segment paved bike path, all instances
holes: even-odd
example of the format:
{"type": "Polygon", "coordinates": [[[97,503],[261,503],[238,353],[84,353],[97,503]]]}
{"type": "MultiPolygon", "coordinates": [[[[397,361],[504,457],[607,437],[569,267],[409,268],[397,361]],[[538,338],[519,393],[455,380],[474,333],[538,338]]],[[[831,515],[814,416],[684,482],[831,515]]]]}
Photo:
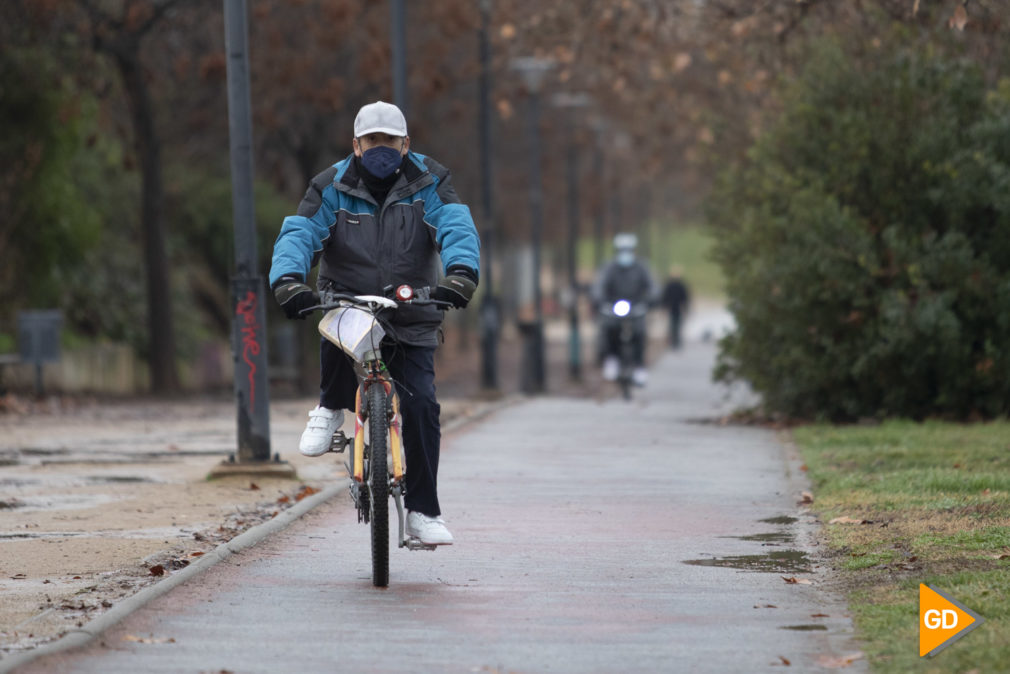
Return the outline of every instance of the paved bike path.
{"type": "MultiPolygon", "coordinates": [[[[348,497],[336,498],[260,544],[230,558],[137,611],[88,648],[47,657],[17,671],[118,672],[275,671],[477,672],[776,671],[788,661],[790,671],[823,671],[821,658],[856,652],[844,606],[826,589],[827,572],[812,559],[808,571],[772,566],[758,571],[686,563],[722,563],[727,557],[810,552],[812,523],[795,505],[804,483],[774,431],[701,422],[727,409],[709,380],[714,348],[694,342],[683,352],[666,354],[653,366],[650,385],[636,401],[538,398],[518,403],[445,437],[440,478],[441,501],[457,544],[434,552],[392,551],[390,588],[372,588],[367,527],[357,524],[348,497]],[[789,525],[760,521],[784,516],[799,518],[789,525]],[[813,584],[787,584],[782,576],[812,580],[813,584]]],[[[859,660],[845,671],[864,671],[859,660]]]]}

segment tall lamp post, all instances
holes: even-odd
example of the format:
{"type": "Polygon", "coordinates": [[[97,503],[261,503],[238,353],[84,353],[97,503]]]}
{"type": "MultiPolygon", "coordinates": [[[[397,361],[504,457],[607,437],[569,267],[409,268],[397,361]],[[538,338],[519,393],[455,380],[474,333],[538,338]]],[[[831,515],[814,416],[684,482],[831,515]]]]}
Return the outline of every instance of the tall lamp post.
{"type": "Polygon", "coordinates": [[[211,477],[237,472],[294,474],[294,470],[275,455],[271,463],[269,423],[269,388],[263,277],[257,271],[256,232],[253,199],[252,133],[248,54],[248,18],[246,0],[224,0],[229,126],[236,273],[232,280],[234,380],[237,408],[237,452],[229,457],[229,461],[211,471],[211,477]]]}
{"type": "Polygon", "coordinates": [[[481,23],[478,35],[478,44],[480,69],[479,84],[479,105],[478,124],[480,167],[482,189],[483,231],[482,242],[484,269],[481,280],[485,294],[480,310],[482,355],[481,378],[482,388],[487,391],[498,391],[497,347],[500,324],[500,304],[494,293],[493,255],[496,230],[494,219],[492,192],[491,131],[490,98],[490,51],[488,33],[490,18],[491,0],[480,0],[481,23]]]}
{"type": "MultiPolygon", "coordinates": [[[[579,185],[575,114],[567,121],[568,137],[566,172],[568,212],[567,253],[568,280],[570,300],[568,308],[569,328],[569,377],[576,381],[581,380],[581,349],[578,314],[577,253],[577,242],[580,218],[579,185]]],[[[553,107],[563,110],[569,110],[574,113],[589,106],[589,97],[583,93],[558,92],[552,99],[553,107]]]]}
{"type": "Polygon", "coordinates": [[[546,74],[554,64],[552,60],[534,57],[513,58],[512,66],[519,74],[529,96],[528,127],[528,141],[530,160],[530,190],[532,262],[534,317],[532,322],[520,326],[523,337],[523,362],[521,368],[520,388],[525,393],[542,393],[546,387],[544,332],[540,275],[541,261],[541,243],[543,223],[543,192],[541,176],[540,139],[539,129],[540,117],[540,93],[546,74]]]}
{"type": "Polygon", "coordinates": [[[606,212],[607,205],[606,196],[609,192],[609,186],[607,182],[607,160],[603,149],[608,131],[608,123],[602,116],[594,115],[589,124],[595,135],[593,164],[596,168],[597,174],[597,191],[599,199],[594,218],[594,269],[601,269],[603,258],[606,212]]]}
{"type": "Polygon", "coordinates": [[[405,117],[409,117],[407,94],[407,79],[405,57],[406,46],[405,11],[405,0],[391,0],[391,31],[390,38],[392,61],[393,94],[394,102],[401,110],[405,117]]]}

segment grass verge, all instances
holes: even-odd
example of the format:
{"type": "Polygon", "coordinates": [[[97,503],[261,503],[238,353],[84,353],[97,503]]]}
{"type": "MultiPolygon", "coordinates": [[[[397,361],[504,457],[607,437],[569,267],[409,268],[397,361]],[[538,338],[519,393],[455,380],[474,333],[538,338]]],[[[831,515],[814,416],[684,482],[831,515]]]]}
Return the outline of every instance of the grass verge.
{"type": "Polygon", "coordinates": [[[976,424],[892,421],[876,426],[845,427],[818,425],[796,428],[793,435],[804,458],[816,497],[813,508],[824,522],[828,545],[848,596],[858,634],[874,672],[958,673],[1007,671],[1010,660],[1010,421],[976,424]],[[931,659],[918,657],[918,591],[920,582],[942,590],[981,615],[987,622],[931,659]],[[863,523],[828,523],[841,517],[863,523]]]}

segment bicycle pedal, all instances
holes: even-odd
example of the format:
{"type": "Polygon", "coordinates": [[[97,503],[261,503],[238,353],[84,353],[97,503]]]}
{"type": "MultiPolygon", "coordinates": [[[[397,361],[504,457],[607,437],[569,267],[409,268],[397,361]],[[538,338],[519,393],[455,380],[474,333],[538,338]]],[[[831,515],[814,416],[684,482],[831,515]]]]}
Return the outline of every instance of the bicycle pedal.
{"type": "Polygon", "coordinates": [[[332,437],[330,447],[328,451],[336,453],[343,453],[350,442],[342,430],[338,430],[332,437]]]}
{"type": "Polygon", "coordinates": [[[421,540],[413,537],[408,537],[401,546],[406,547],[410,550],[421,550],[434,551],[438,546],[423,543],[421,540]]]}

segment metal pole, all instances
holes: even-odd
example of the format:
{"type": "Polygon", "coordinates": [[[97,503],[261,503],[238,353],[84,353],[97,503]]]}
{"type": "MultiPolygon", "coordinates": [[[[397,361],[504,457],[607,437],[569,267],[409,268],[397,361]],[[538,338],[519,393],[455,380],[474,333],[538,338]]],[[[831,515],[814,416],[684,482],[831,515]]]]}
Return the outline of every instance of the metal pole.
{"type": "Polygon", "coordinates": [[[541,278],[541,244],[543,223],[542,210],[543,193],[541,176],[539,123],[540,117],[540,95],[538,90],[530,91],[528,128],[530,155],[530,189],[532,260],[534,316],[534,324],[532,361],[528,363],[531,379],[529,392],[537,393],[545,391],[544,335],[541,278]]]}
{"type": "Polygon", "coordinates": [[[596,191],[598,196],[594,203],[593,242],[594,246],[593,255],[594,270],[598,272],[602,265],[604,253],[604,233],[609,186],[607,182],[608,169],[607,156],[604,152],[604,144],[607,134],[607,122],[602,118],[597,116],[592,119],[591,124],[594,133],[593,164],[596,169],[596,191]]]}
{"type": "Polygon", "coordinates": [[[238,446],[237,457],[240,462],[264,462],[270,459],[268,366],[263,278],[257,273],[256,231],[253,201],[252,130],[247,42],[248,28],[246,0],[225,0],[224,4],[227,63],[227,79],[233,204],[236,275],[232,278],[234,380],[238,417],[238,446]]]}
{"type": "Polygon", "coordinates": [[[500,303],[495,295],[493,262],[496,228],[493,208],[491,146],[490,83],[490,50],[488,32],[491,0],[480,0],[481,23],[478,35],[478,55],[480,64],[478,125],[483,219],[482,254],[484,265],[481,281],[485,294],[480,313],[482,354],[481,377],[482,386],[485,390],[498,391],[497,347],[500,328],[500,303]]]}
{"type": "Polygon", "coordinates": [[[393,88],[394,102],[401,110],[405,117],[409,118],[407,91],[407,80],[405,59],[406,43],[405,16],[405,0],[391,0],[391,42],[393,77],[393,88]]]}
{"type": "Polygon", "coordinates": [[[574,124],[569,129],[567,165],[568,209],[569,220],[568,235],[568,282],[571,296],[569,310],[569,377],[577,381],[581,379],[581,352],[578,315],[578,299],[579,295],[576,274],[576,251],[580,214],[580,208],[578,190],[578,171],[574,124]]]}

